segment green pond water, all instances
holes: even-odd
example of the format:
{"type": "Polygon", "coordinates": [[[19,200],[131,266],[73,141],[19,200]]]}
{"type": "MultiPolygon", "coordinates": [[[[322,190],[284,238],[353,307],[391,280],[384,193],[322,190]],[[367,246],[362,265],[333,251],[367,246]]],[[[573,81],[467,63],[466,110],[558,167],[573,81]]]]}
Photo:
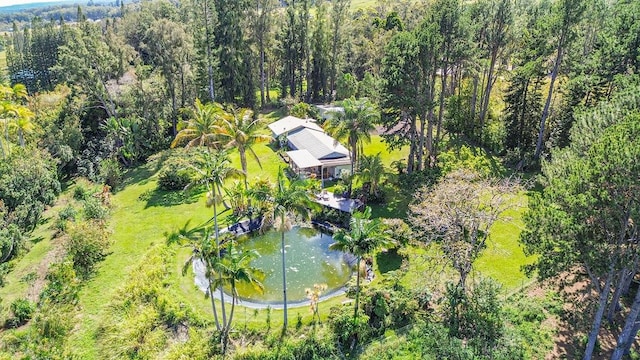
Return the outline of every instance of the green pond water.
{"type": "MultiPolygon", "coordinates": [[[[305,288],[313,288],[314,284],[327,284],[328,288],[325,294],[342,287],[349,279],[351,275],[351,270],[344,260],[342,252],[329,250],[329,246],[333,241],[332,236],[313,228],[295,227],[285,234],[285,244],[287,288],[287,297],[289,302],[296,302],[306,300],[305,288]]],[[[281,232],[272,231],[262,235],[246,237],[238,239],[239,246],[245,249],[255,250],[261,255],[252,261],[251,265],[262,270],[266,275],[263,281],[264,292],[260,293],[249,286],[239,285],[238,291],[241,298],[252,301],[272,303],[281,303],[283,299],[282,280],[281,232]]]]}

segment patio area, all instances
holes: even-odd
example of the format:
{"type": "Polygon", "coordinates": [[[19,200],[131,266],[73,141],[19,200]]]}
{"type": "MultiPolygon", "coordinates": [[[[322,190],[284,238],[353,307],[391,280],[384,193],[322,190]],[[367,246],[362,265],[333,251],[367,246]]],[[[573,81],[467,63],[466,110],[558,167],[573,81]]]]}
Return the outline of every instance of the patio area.
{"type": "Polygon", "coordinates": [[[351,199],[345,198],[328,191],[324,190],[314,198],[315,202],[319,204],[345,212],[351,213],[359,209],[363,206],[362,202],[356,199],[351,199]]]}

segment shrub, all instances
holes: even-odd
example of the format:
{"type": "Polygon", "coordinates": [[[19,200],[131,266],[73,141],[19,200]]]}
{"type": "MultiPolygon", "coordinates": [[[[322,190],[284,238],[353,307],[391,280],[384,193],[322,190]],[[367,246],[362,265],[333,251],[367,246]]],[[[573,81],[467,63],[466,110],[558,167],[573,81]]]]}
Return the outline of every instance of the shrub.
{"type": "Polygon", "coordinates": [[[195,174],[195,170],[189,166],[188,161],[184,158],[182,153],[178,153],[166,161],[158,176],[158,185],[159,189],[167,191],[182,190],[193,181],[195,174]]]}
{"type": "Polygon", "coordinates": [[[55,224],[55,228],[60,231],[66,231],[67,227],[67,222],[71,221],[75,221],[77,213],[76,209],[71,205],[67,205],[58,213],[58,217],[55,224]]]}
{"type": "Polygon", "coordinates": [[[108,209],[102,204],[100,200],[93,197],[83,201],[83,207],[84,215],[85,219],[92,220],[105,220],[108,214],[108,209]]]}
{"type": "Polygon", "coordinates": [[[113,159],[105,159],[100,162],[99,167],[99,177],[104,184],[109,185],[113,190],[119,185],[122,178],[122,170],[119,162],[113,159]]]}
{"type": "Polygon", "coordinates": [[[176,167],[178,166],[168,166],[159,174],[158,179],[158,185],[161,190],[169,191],[178,190],[183,190],[186,186],[192,182],[192,172],[187,169],[176,167]]]}
{"type": "Polygon", "coordinates": [[[7,321],[10,328],[11,327],[16,327],[20,326],[24,324],[31,319],[32,316],[35,309],[35,307],[33,303],[26,299],[15,299],[11,304],[10,308],[13,317],[7,321]]]}
{"type": "Polygon", "coordinates": [[[462,169],[466,169],[473,170],[484,176],[499,176],[505,172],[504,167],[500,161],[494,158],[481,148],[473,148],[463,145],[464,146],[441,153],[438,158],[438,165],[443,176],[455,170],[462,169]]]}
{"type": "Polygon", "coordinates": [[[86,187],[82,184],[81,183],[77,183],[74,188],[73,193],[73,198],[76,200],[80,201],[88,199],[92,194],[92,190],[86,187]]]}
{"type": "Polygon", "coordinates": [[[48,281],[40,296],[40,304],[49,303],[65,303],[74,304],[77,300],[80,283],[73,265],[72,261],[67,261],[60,263],[56,263],[50,266],[50,269],[44,279],[48,281]]]}
{"type": "Polygon", "coordinates": [[[330,309],[329,323],[330,327],[338,344],[339,344],[343,351],[348,352],[355,349],[355,345],[368,341],[372,335],[370,326],[369,325],[369,316],[365,314],[359,313],[357,320],[354,322],[352,307],[334,307],[330,309]]]}
{"type": "Polygon", "coordinates": [[[74,268],[79,275],[84,278],[88,278],[93,273],[95,265],[102,260],[106,255],[106,251],[110,244],[108,234],[102,226],[96,226],[96,224],[91,222],[83,222],[69,226],[66,248],[68,256],[72,259],[74,268]]]}

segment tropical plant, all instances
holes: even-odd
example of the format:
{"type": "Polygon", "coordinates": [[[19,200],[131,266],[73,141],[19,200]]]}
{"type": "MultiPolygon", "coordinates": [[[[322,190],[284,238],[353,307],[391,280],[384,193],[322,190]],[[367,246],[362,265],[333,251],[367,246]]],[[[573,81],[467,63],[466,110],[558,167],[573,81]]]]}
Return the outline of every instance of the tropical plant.
{"type": "Polygon", "coordinates": [[[35,114],[27,107],[22,104],[28,99],[26,88],[23,84],[17,84],[12,87],[0,84],[0,117],[3,121],[2,124],[4,132],[4,144],[0,141],[0,149],[5,159],[10,152],[10,140],[9,136],[11,128],[15,126],[18,138],[18,142],[21,147],[25,147],[24,135],[33,131],[35,127],[31,121],[35,114]]]}
{"type": "Polygon", "coordinates": [[[359,302],[360,284],[360,264],[362,257],[372,254],[377,248],[385,246],[392,242],[384,230],[384,224],[378,219],[370,219],[371,215],[371,208],[367,206],[363,212],[355,212],[350,219],[348,232],[340,228],[333,237],[335,242],[330,245],[330,249],[346,252],[350,253],[356,257],[356,291],[354,317],[354,323],[357,322],[359,302]]]}
{"type": "Polygon", "coordinates": [[[259,255],[255,250],[249,251],[241,250],[234,246],[234,240],[227,242],[224,256],[215,265],[215,271],[220,275],[215,281],[215,285],[221,288],[227,286],[230,288],[232,297],[231,308],[228,320],[224,325],[222,338],[223,342],[223,353],[226,352],[229,331],[230,331],[236,304],[239,297],[236,284],[243,283],[250,285],[255,289],[259,291],[263,291],[263,286],[261,282],[264,278],[264,273],[260,270],[250,266],[250,262],[259,255]]]}
{"type": "Polygon", "coordinates": [[[360,162],[357,176],[363,184],[368,184],[368,191],[367,196],[372,195],[377,196],[378,194],[379,185],[385,176],[385,171],[380,154],[379,152],[375,155],[363,155],[360,162]]]}
{"type": "MultiPolygon", "coordinates": [[[[216,257],[217,261],[221,260],[218,217],[218,209],[217,207],[220,202],[224,203],[222,187],[227,179],[236,178],[243,176],[242,172],[230,166],[231,162],[226,151],[223,150],[212,153],[208,150],[202,152],[199,160],[197,164],[194,168],[199,176],[191,185],[198,184],[202,184],[206,185],[207,193],[207,199],[206,203],[207,207],[213,207],[214,237],[215,241],[216,257]]],[[[219,288],[222,310],[222,323],[226,324],[226,312],[224,302],[224,293],[222,287],[219,288]]]]}
{"type": "Polygon", "coordinates": [[[311,214],[311,209],[318,207],[317,203],[313,202],[310,194],[307,190],[307,183],[303,180],[295,179],[287,181],[282,169],[280,169],[272,195],[271,193],[272,207],[264,219],[270,222],[281,232],[282,273],[283,280],[284,328],[288,326],[287,315],[286,266],[285,251],[285,232],[292,227],[291,219],[294,217],[300,217],[305,219],[309,219],[311,214]]]}
{"type": "Polygon", "coordinates": [[[325,128],[328,133],[338,140],[346,140],[351,154],[351,173],[353,174],[358,162],[358,157],[362,150],[362,142],[370,142],[371,138],[370,133],[375,130],[375,124],[380,118],[380,114],[373,104],[366,99],[358,99],[350,98],[343,101],[344,112],[335,112],[329,121],[326,123],[325,128]]]}
{"type": "MultiPolygon", "coordinates": [[[[221,121],[220,126],[216,134],[225,148],[237,148],[239,153],[242,171],[247,175],[247,162],[246,153],[249,152],[253,157],[261,168],[262,168],[259,158],[252,147],[257,143],[266,142],[270,141],[271,137],[267,135],[258,133],[260,123],[258,119],[253,117],[253,113],[251,110],[244,108],[239,109],[232,106],[226,116],[221,117],[221,121]]],[[[245,176],[244,184],[246,189],[248,189],[248,184],[245,176]]]]}
{"type": "Polygon", "coordinates": [[[225,115],[221,105],[216,103],[210,103],[204,104],[198,99],[195,100],[194,107],[191,112],[191,119],[183,124],[183,129],[179,131],[171,145],[173,147],[186,142],[185,147],[190,148],[190,147],[201,146],[214,147],[218,145],[218,140],[217,135],[221,128],[221,120],[225,115]]]}

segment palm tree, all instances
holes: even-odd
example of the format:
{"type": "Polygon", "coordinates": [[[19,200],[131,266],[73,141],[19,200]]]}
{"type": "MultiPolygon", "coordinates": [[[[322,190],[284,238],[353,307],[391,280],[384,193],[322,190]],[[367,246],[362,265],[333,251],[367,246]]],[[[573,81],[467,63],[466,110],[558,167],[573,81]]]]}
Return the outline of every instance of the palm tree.
{"type": "Polygon", "coordinates": [[[375,130],[375,123],[379,121],[380,117],[380,113],[371,102],[366,99],[358,99],[350,98],[344,100],[342,104],[345,112],[335,112],[330,120],[325,126],[328,133],[338,140],[346,140],[351,154],[351,170],[353,175],[358,160],[358,156],[362,151],[362,145],[363,141],[370,142],[371,138],[370,133],[375,130]]]}
{"type": "Polygon", "coordinates": [[[210,147],[218,145],[217,133],[220,131],[220,125],[225,115],[225,113],[220,104],[214,103],[203,104],[199,99],[196,99],[191,115],[191,119],[187,121],[185,127],[179,131],[172,143],[171,147],[187,142],[185,147],[205,146],[210,147]]]}
{"type": "Polygon", "coordinates": [[[363,155],[361,161],[359,165],[359,172],[358,176],[363,184],[370,184],[369,193],[365,195],[373,194],[377,195],[379,185],[385,175],[385,171],[380,154],[379,152],[375,155],[369,155],[371,156],[363,155]]]}
{"type": "Polygon", "coordinates": [[[255,250],[251,251],[245,251],[237,249],[234,245],[234,241],[230,241],[226,247],[226,251],[224,256],[216,265],[216,270],[220,275],[216,281],[216,285],[220,287],[226,286],[230,288],[232,297],[231,309],[228,321],[224,327],[222,336],[223,344],[223,353],[226,351],[228,335],[231,328],[236,304],[239,297],[237,290],[237,283],[245,283],[250,285],[259,291],[263,291],[263,285],[261,281],[264,277],[264,273],[260,270],[250,266],[250,262],[259,255],[255,250]]]}
{"type": "Polygon", "coordinates": [[[330,249],[351,253],[352,255],[356,256],[356,272],[357,276],[355,305],[354,316],[354,324],[357,320],[359,303],[360,283],[360,264],[362,257],[370,254],[379,247],[386,245],[391,242],[383,230],[383,225],[379,219],[370,219],[371,213],[370,207],[366,207],[365,212],[355,212],[350,219],[350,227],[348,232],[341,229],[337,231],[333,238],[335,242],[330,245],[330,249]]]}
{"type": "MultiPolygon", "coordinates": [[[[242,172],[230,166],[231,162],[226,151],[220,151],[212,153],[208,150],[202,153],[202,158],[197,167],[193,167],[201,177],[189,186],[198,183],[205,183],[207,191],[207,199],[206,203],[207,207],[213,206],[214,235],[217,252],[217,258],[219,261],[221,257],[220,248],[219,232],[217,204],[221,202],[224,203],[222,189],[224,184],[227,179],[236,178],[243,176],[242,172]]],[[[226,324],[226,312],[224,302],[224,293],[222,287],[219,288],[221,300],[223,324],[226,324]]]]}
{"type": "Polygon", "coordinates": [[[23,106],[18,106],[15,112],[15,125],[17,129],[19,145],[24,148],[25,144],[24,135],[32,132],[35,127],[31,121],[34,117],[34,113],[28,108],[23,106]]]}
{"type": "Polygon", "coordinates": [[[218,250],[211,241],[211,228],[199,226],[188,229],[189,221],[183,228],[167,236],[167,244],[177,243],[181,245],[189,245],[192,249],[192,254],[185,262],[182,269],[182,275],[184,276],[195,261],[201,261],[205,266],[205,273],[208,283],[207,295],[210,299],[216,327],[219,332],[222,328],[219,321],[215,302],[215,298],[213,292],[216,287],[214,283],[215,275],[214,269],[217,265],[218,255],[218,250]]]}
{"type": "Polygon", "coordinates": [[[264,216],[269,219],[281,233],[282,272],[283,282],[284,323],[285,330],[288,324],[287,317],[287,300],[285,242],[285,232],[291,228],[291,217],[298,217],[309,219],[311,214],[311,210],[319,205],[312,201],[310,194],[307,190],[307,185],[306,181],[295,179],[288,182],[285,178],[284,172],[280,169],[272,196],[272,206],[270,216],[264,216]]]}
{"type": "MultiPolygon", "coordinates": [[[[259,120],[252,117],[253,113],[251,110],[244,108],[239,109],[233,106],[229,108],[228,116],[222,118],[221,126],[217,134],[221,139],[225,148],[237,148],[240,156],[241,167],[245,174],[247,174],[247,162],[246,153],[249,152],[257,162],[262,170],[262,166],[259,159],[252,147],[257,143],[266,142],[270,141],[271,137],[267,135],[258,133],[260,129],[259,124],[259,120]]],[[[248,184],[245,177],[245,189],[248,189],[248,184]]]]}

